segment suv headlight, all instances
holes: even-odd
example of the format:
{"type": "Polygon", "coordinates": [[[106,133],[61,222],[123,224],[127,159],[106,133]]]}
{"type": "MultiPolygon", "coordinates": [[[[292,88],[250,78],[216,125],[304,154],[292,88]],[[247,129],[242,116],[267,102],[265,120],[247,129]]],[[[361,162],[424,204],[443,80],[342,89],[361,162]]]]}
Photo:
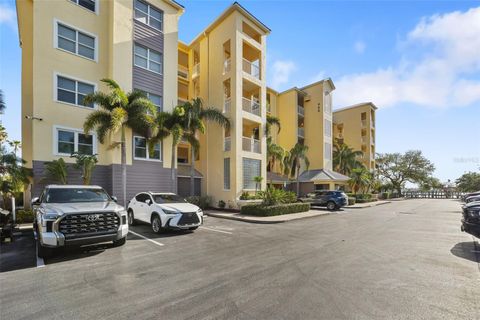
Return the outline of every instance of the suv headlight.
{"type": "Polygon", "coordinates": [[[469,209],[471,210],[467,210],[470,216],[471,217],[476,218],[480,217],[480,210],[478,209],[472,210],[474,209],[469,209]]]}
{"type": "Polygon", "coordinates": [[[165,214],[174,215],[178,214],[180,212],[174,211],[163,209],[163,211],[165,214]]]}
{"type": "Polygon", "coordinates": [[[203,215],[203,213],[202,209],[198,209],[197,212],[198,214],[203,215]]]}

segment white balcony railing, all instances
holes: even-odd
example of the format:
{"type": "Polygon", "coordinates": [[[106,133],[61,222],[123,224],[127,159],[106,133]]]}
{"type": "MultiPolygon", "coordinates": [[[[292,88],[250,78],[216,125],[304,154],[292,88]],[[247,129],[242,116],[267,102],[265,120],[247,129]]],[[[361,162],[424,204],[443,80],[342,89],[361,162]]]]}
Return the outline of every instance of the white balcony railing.
{"type": "Polygon", "coordinates": [[[230,72],[231,68],[231,59],[229,58],[224,61],[223,74],[225,74],[229,72],[230,72]]]}
{"type": "Polygon", "coordinates": [[[193,66],[192,75],[193,78],[198,77],[200,74],[200,63],[198,63],[193,66]]]}
{"type": "Polygon", "coordinates": [[[224,151],[230,151],[231,149],[231,137],[225,137],[224,140],[224,151]]]}
{"type": "Polygon", "coordinates": [[[366,127],[367,123],[367,121],[365,120],[361,120],[361,123],[362,127],[366,127]]]}
{"type": "Polygon", "coordinates": [[[251,138],[247,137],[243,137],[242,140],[242,150],[244,151],[257,153],[261,153],[260,140],[258,140],[251,138]]]}
{"type": "Polygon", "coordinates": [[[259,66],[255,64],[244,58],[243,61],[243,71],[252,76],[258,79],[260,79],[260,71],[259,66]]]}
{"type": "Polygon", "coordinates": [[[362,144],[366,144],[367,140],[366,136],[362,136],[361,138],[361,142],[362,144]]]}
{"type": "Polygon", "coordinates": [[[375,128],[375,122],[373,118],[370,119],[371,127],[374,128],[375,128]]]}
{"type": "Polygon", "coordinates": [[[260,116],[261,115],[260,102],[254,99],[250,99],[243,97],[242,100],[242,109],[247,112],[260,116]]]}
{"type": "Polygon", "coordinates": [[[304,107],[299,105],[298,104],[297,109],[298,114],[304,116],[304,107]]]}
{"type": "Polygon", "coordinates": [[[188,79],[188,68],[184,66],[180,65],[178,65],[178,76],[179,76],[183,78],[188,79]]]}
{"type": "Polygon", "coordinates": [[[303,127],[299,127],[298,130],[298,136],[303,137],[305,137],[305,129],[303,127]]]}
{"type": "Polygon", "coordinates": [[[229,98],[225,98],[224,103],[224,108],[223,113],[226,114],[230,114],[231,108],[231,97],[227,97],[229,98]]]}

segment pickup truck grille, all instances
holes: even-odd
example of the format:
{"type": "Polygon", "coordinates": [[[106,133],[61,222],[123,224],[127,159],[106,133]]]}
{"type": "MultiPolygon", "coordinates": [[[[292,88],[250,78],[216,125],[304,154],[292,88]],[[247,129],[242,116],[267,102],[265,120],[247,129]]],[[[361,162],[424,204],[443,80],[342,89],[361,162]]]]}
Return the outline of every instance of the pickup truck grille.
{"type": "Polygon", "coordinates": [[[181,217],[178,223],[178,225],[185,225],[198,224],[200,221],[196,212],[184,212],[181,217]]]}
{"type": "Polygon", "coordinates": [[[108,212],[104,213],[85,213],[68,215],[61,220],[59,224],[59,232],[63,233],[66,239],[111,234],[115,234],[119,228],[120,220],[118,216],[113,212],[108,212]]]}

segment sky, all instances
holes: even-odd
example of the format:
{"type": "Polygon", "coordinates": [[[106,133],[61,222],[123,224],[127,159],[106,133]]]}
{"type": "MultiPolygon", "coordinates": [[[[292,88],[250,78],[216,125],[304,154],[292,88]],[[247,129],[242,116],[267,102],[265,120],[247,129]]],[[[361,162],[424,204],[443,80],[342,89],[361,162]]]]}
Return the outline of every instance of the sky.
{"type": "MultiPolygon", "coordinates": [[[[272,30],[267,39],[267,85],[281,91],[295,86],[299,87],[326,78],[331,78],[336,86],[333,96],[334,109],[370,100],[377,105],[376,140],[376,151],[380,153],[403,152],[414,149],[422,151],[436,166],[435,176],[443,181],[455,179],[465,172],[478,170],[480,166],[480,125],[480,1],[302,1],[269,1],[239,1],[242,5],[272,30]]],[[[0,0],[0,86],[6,98],[7,110],[1,119],[11,138],[20,140],[20,93],[21,51],[19,47],[14,0],[0,0]]],[[[233,1],[178,1],[186,7],[179,23],[179,39],[188,43],[216,18],[233,1]]]]}

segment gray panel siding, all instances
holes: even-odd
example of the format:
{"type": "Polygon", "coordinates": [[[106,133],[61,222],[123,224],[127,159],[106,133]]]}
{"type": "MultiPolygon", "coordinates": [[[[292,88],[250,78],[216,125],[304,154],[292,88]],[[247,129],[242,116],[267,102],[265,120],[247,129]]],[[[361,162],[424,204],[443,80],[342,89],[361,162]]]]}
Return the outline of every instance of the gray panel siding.
{"type": "MultiPolygon", "coordinates": [[[[45,178],[45,162],[41,161],[33,161],[33,167],[34,181],[32,189],[32,197],[36,197],[40,195],[45,185],[59,183],[45,178]]],[[[101,186],[110,194],[112,194],[112,189],[111,170],[110,166],[97,165],[94,170],[92,177],[91,185],[97,185],[101,186]]],[[[68,164],[67,174],[67,180],[69,184],[82,184],[81,171],[74,168],[72,164],[68,164]]]]}
{"type": "MultiPolygon", "coordinates": [[[[134,20],[134,33],[133,37],[135,42],[139,44],[159,52],[163,54],[164,44],[164,36],[162,32],[154,29],[138,21],[134,20]]],[[[163,96],[163,75],[152,72],[139,67],[133,66],[133,87],[142,90],[158,95],[163,96]]]]}
{"type": "MultiPolygon", "coordinates": [[[[184,197],[186,197],[190,196],[190,178],[184,177],[178,177],[178,194],[184,197]]],[[[194,193],[194,195],[199,196],[201,195],[201,179],[199,178],[195,178],[194,193]]]]}

